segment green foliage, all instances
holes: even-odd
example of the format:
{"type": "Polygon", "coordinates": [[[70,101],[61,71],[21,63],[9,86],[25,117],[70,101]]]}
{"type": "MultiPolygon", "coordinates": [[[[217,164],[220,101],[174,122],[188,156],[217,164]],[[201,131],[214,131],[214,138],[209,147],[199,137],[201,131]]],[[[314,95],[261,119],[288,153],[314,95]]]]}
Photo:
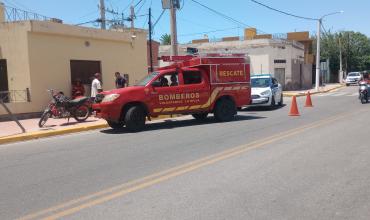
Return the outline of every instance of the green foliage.
{"type": "MultiPolygon", "coordinates": [[[[340,63],[339,65],[339,60],[340,48],[342,51],[342,58],[343,70],[352,71],[357,71],[370,70],[370,38],[363,34],[358,32],[349,31],[345,31],[333,33],[329,32],[324,33],[321,39],[321,59],[330,59],[330,66],[331,70],[336,72],[339,71],[340,63]]],[[[316,45],[314,48],[316,49],[316,45]]]]}
{"type": "Polygon", "coordinates": [[[167,34],[163,34],[160,38],[161,44],[164,45],[170,45],[171,43],[171,35],[167,34]]]}

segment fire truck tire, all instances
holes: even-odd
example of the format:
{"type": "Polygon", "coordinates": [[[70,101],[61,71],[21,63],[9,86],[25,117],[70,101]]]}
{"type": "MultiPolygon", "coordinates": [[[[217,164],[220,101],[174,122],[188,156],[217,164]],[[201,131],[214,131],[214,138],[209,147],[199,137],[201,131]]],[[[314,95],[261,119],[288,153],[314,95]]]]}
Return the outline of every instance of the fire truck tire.
{"type": "Polygon", "coordinates": [[[201,121],[205,120],[207,118],[208,114],[209,113],[199,113],[197,114],[192,114],[192,115],[196,120],[201,121]]]}
{"type": "Polygon", "coordinates": [[[233,119],[237,112],[236,110],[236,106],[233,100],[227,99],[224,98],[217,101],[214,111],[214,115],[217,121],[225,122],[233,120],[233,119]]]}
{"type": "Polygon", "coordinates": [[[141,130],[144,128],[146,117],[145,112],[143,108],[139,106],[131,106],[127,111],[125,117],[125,124],[127,129],[132,132],[136,132],[141,130]]]}
{"type": "Polygon", "coordinates": [[[108,125],[113,129],[119,129],[123,128],[124,124],[123,122],[115,122],[107,120],[108,125]]]}

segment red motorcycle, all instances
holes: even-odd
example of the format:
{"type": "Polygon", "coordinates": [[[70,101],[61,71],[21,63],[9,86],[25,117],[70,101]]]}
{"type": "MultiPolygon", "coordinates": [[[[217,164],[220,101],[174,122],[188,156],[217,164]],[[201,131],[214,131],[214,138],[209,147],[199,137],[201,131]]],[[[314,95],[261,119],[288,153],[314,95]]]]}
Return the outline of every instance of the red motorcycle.
{"type": "Polygon", "coordinates": [[[81,97],[71,100],[67,97],[61,92],[57,93],[53,90],[48,90],[52,97],[52,99],[48,106],[44,111],[40,119],[38,124],[40,128],[44,126],[46,122],[50,117],[57,118],[68,118],[72,117],[76,119],[76,121],[81,122],[85,121],[91,114],[91,105],[90,101],[88,97],[81,97]]]}

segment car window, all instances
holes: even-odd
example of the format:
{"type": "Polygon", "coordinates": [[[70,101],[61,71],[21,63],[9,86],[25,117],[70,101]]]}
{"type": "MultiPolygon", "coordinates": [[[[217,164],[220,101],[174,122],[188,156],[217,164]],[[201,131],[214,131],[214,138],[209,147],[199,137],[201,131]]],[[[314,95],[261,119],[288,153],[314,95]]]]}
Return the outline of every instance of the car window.
{"type": "Polygon", "coordinates": [[[269,87],[271,86],[271,79],[269,78],[253,78],[251,79],[252,87],[260,88],[269,87]]]}
{"type": "Polygon", "coordinates": [[[156,87],[169,87],[178,86],[178,74],[177,72],[173,72],[171,73],[167,73],[157,78],[155,81],[158,86],[156,87]]]}
{"type": "Polygon", "coordinates": [[[183,74],[184,83],[185,85],[190,84],[200,84],[202,81],[202,75],[200,71],[184,71],[183,74]]]}
{"type": "Polygon", "coordinates": [[[144,86],[154,78],[160,74],[157,72],[152,72],[152,73],[146,76],[141,80],[137,83],[136,82],[135,86],[144,86]]]}
{"type": "Polygon", "coordinates": [[[360,76],[360,74],[358,73],[349,73],[348,76],[360,76]]]}
{"type": "Polygon", "coordinates": [[[275,78],[271,79],[273,80],[273,84],[276,85],[278,84],[278,82],[275,78]]]}

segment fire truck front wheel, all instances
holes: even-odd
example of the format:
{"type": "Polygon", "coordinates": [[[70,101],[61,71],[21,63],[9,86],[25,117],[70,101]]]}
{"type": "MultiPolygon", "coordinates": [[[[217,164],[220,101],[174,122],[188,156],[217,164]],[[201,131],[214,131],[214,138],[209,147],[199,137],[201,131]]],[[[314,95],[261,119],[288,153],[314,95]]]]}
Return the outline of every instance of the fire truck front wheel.
{"type": "Polygon", "coordinates": [[[215,106],[214,113],[215,118],[219,121],[224,122],[233,120],[233,119],[236,114],[236,106],[233,100],[227,98],[223,98],[223,99],[218,100],[215,106]]]}
{"type": "Polygon", "coordinates": [[[127,111],[125,115],[125,123],[126,127],[129,131],[136,132],[141,130],[144,128],[146,116],[144,109],[140,106],[131,106],[127,111]]]}
{"type": "Polygon", "coordinates": [[[107,120],[108,125],[113,129],[119,129],[123,128],[124,124],[123,122],[116,122],[107,120]]]}

